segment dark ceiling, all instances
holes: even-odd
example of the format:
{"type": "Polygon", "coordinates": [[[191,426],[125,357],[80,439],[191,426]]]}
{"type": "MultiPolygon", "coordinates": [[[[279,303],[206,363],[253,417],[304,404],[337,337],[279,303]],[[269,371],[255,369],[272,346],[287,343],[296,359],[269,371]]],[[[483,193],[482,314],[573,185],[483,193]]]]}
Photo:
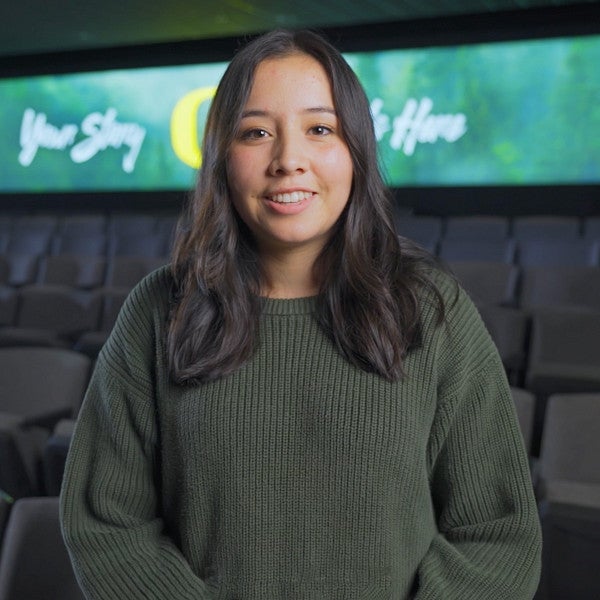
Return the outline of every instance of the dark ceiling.
{"type": "Polygon", "coordinates": [[[394,0],[305,0],[301,2],[287,2],[280,0],[170,0],[166,2],[153,2],[149,0],[105,0],[100,2],[87,0],[4,0],[0,9],[0,58],[84,50],[232,37],[260,32],[277,27],[308,27],[331,28],[456,17],[467,15],[492,15],[512,10],[517,15],[541,9],[577,10],[600,4],[595,0],[394,0]]]}

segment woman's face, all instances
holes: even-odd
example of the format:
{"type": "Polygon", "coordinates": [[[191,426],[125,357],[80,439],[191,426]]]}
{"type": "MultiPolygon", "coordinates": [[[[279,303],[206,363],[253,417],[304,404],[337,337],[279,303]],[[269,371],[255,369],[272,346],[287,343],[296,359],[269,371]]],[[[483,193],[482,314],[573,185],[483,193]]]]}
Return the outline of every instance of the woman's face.
{"type": "Polygon", "coordinates": [[[260,252],[274,252],[300,247],[318,254],[329,237],[347,202],[351,191],[353,170],[350,152],[341,134],[341,128],[334,106],[329,79],[320,63],[308,55],[295,54],[286,57],[265,60],[257,67],[251,91],[244,109],[238,132],[228,155],[228,183],[234,207],[256,238],[260,252]]]}

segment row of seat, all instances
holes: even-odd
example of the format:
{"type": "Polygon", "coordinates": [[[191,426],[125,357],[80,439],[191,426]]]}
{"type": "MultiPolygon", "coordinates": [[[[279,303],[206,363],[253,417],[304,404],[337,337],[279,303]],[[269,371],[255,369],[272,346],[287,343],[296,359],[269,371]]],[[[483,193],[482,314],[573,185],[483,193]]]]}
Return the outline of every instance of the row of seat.
{"type": "Polygon", "coordinates": [[[145,212],[81,213],[77,212],[61,214],[57,212],[47,213],[36,212],[32,213],[4,212],[0,214],[0,235],[19,235],[25,233],[45,233],[49,235],[63,235],[67,236],[89,235],[99,233],[111,235],[132,234],[155,234],[171,233],[179,216],[173,212],[145,212]]]}
{"type": "MultiPolygon", "coordinates": [[[[525,267],[494,261],[478,260],[474,257],[470,260],[447,261],[447,264],[473,296],[478,303],[488,303],[527,308],[536,306],[555,305],[586,307],[600,310],[600,269],[594,267],[554,265],[525,267]]],[[[150,268],[167,263],[169,259],[168,255],[150,256],[117,256],[109,258],[76,255],[44,256],[35,261],[11,261],[5,256],[0,255],[0,288],[5,290],[5,296],[9,295],[9,289],[24,289],[28,286],[60,286],[85,291],[106,287],[132,287],[150,268]]],[[[8,320],[0,316],[0,325],[8,320]]]]}
{"type": "Polygon", "coordinates": [[[31,284],[16,288],[8,284],[0,285],[0,346],[38,345],[43,346],[75,347],[91,356],[96,355],[114,323],[121,306],[133,286],[148,273],[168,262],[168,257],[116,257],[110,261],[73,256],[69,257],[48,257],[43,260],[44,270],[39,283],[31,284]]]}
{"type": "Polygon", "coordinates": [[[456,217],[444,219],[440,217],[403,215],[396,219],[397,230],[402,235],[415,241],[434,254],[447,261],[481,260],[528,266],[557,265],[577,265],[600,266],[600,219],[590,218],[581,220],[571,217],[521,217],[511,221],[504,217],[456,217]]]}
{"type": "MultiPolygon", "coordinates": [[[[404,211],[402,207],[395,206],[395,222],[401,230],[419,235],[434,236],[438,239],[514,239],[551,238],[574,239],[579,237],[600,239],[600,215],[582,217],[549,215],[506,216],[500,215],[478,215],[456,216],[417,215],[404,211]]],[[[52,234],[74,235],[98,233],[113,234],[145,234],[171,232],[177,220],[177,215],[172,212],[146,212],[121,212],[84,214],[80,213],[0,213],[0,233],[45,232],[52,234]]]]}
{"type": "Polygon", "coordinates": [[[394,215],[396,226],[403,235],[420,239],[471,240],[502,240],[512,238],[516,240],[545,239],[564,239],[568,240],[585,239],[600,239],[600,215],[584,217],[549,215],[534,215],[510,217],[499,215],[479,215],[453,216],[417,215],[404,212],[398,207],[394,215]]]}

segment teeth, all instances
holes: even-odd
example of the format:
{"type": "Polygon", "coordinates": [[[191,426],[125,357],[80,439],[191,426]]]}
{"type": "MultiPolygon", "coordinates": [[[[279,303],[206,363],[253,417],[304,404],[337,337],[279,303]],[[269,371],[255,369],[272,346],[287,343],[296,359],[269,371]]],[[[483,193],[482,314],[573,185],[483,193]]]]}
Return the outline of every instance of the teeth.
{"type": "Polygon", "coordinates": [[[299,202],[308,198],[312,196],[312,193],[308,192],[295,191],[291,193],[276,194],[270,197],[271,200],[280,203],[294,203],[299,202]]]}

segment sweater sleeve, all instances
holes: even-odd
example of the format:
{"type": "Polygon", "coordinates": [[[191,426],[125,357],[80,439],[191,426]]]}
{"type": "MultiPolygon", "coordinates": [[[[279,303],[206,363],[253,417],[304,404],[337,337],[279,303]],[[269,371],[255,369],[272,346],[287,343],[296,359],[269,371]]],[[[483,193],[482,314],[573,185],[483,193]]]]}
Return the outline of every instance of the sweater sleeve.
{"type": "Polygon", "coordinates": [[[437,518],[438,532],[418,568],[416,600],[530,600],[534,596],[539,578],[541,547],[541,533],[526,455],[509,387],[501,361],[475,309],[463,294],[452,311],[445,342],[440,345],[441,361],[450,366],[443,369],[439,382],[439,402],[429,444],[432,499],[437,518]]]}
{"type": "Polygon", "coordinates": [[[208,600],[214,597],[210,589],[192,570],[179,550],[165,532],[159,509],[160,495],[158,487],[157,430],[154,403],[154,388],[151,364],[155,354],[150,291],[144,281],[126,301],[111,337],[100,355],[77,422],[67,462],[61,496],[61,520],[64,537],[80,586],[89,600],[113,600],[120,598],[147,600],[164,600],[171,598],[194,600],[208,600]]]}

